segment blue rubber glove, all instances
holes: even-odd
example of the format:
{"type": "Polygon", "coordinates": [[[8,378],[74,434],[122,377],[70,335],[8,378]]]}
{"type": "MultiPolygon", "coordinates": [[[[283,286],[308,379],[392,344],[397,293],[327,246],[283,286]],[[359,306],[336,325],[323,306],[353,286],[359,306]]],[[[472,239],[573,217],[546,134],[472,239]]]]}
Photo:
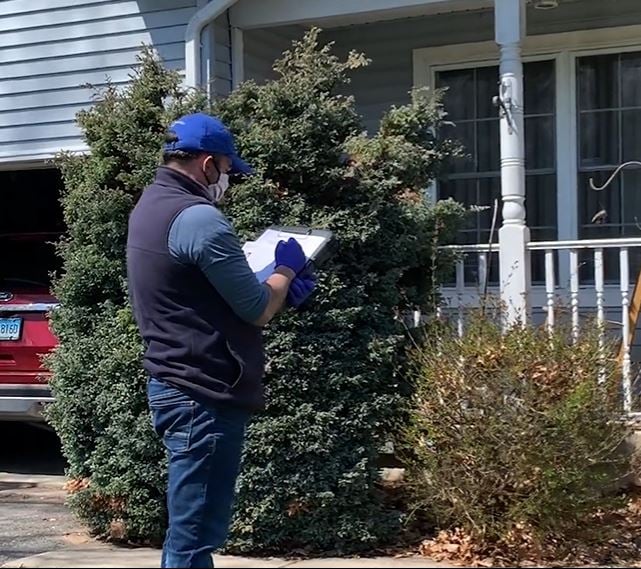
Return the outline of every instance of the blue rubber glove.
{"type": "Polygon", "coordinates": [[[298,308],[306,301],[316,288],[316,277],[312,274],[306,274],[301,276],[297,276],[291,283],[287,297],[287,302],[290,307],[298,308]]]}
{"type": "Polygon", "coordinates": [[[307,263],[307,260],[302,248],[296,239],[291,238],[287,241],[281,241],[277,244],[275,252],[275,267],[286,267],[293,271],[297,275],[304,269],[307,263]]]}

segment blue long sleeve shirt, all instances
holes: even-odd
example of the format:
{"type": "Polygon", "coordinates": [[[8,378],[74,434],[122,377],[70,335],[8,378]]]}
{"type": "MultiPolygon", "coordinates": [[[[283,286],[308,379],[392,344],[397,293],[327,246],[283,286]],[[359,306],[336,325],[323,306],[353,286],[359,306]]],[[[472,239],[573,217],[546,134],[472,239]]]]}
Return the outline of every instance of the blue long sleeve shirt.
{"type": "Polygon", "coordinates": [[[168,248],[173,257],[183,264],[195,265],[203,272],[210,283],[239,317],[247,322],[252,323],[258,320],[266,308],[269,300],[268,289],[260,283],[248,264],[235,231],[225,216],[215,207],[203,204],[197,204],[184,209],[171,224],[168,236],[168,248]]]}

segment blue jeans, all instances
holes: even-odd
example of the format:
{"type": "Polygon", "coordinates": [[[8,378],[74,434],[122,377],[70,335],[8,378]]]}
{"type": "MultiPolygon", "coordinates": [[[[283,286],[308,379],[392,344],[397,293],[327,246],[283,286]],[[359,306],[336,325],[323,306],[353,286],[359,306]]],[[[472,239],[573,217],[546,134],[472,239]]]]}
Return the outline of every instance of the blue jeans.
{"type": "Polygon", "coordinates": [[[163,441],[168,453],[168,479],[167,502],[169,523],[163,550],[161,568],[213,568],[212,553],[222,546],[227,538],[234,496],[235,484],[239,469],[246,424],[250,417],[248,412],[232,408],[203,405],[180,390],[156,379],[150,379],[148,386],[148,400],[152,412],[154,428],[163,441]]]}

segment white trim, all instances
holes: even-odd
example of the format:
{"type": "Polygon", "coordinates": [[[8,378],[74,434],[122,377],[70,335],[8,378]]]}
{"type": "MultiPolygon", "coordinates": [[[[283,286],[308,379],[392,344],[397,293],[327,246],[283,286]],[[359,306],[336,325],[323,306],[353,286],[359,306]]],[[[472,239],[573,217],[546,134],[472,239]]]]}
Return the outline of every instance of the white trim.
{"type": "Polygon", "coordinates": [[[490,7],[492,5],[491,0],[287,0],[240,0],[232,9],[232,24],[243,29],[262,28],[311,22],[338,26],[424,15],[490,7]]]}
{"type": "Polygon", "coordinates": [[[8,162],[0,163],[0,171],[18,171],[53,168],[52,159],[32,159],[34,160],[8,162]]]}
{"type": "MultiPolygon", "coordinates": [[[[532,36],[527,36],[522,43],[522,52],[525,57],[549,54],[551,55],[566,51],[577,52],[581,55],[596,51],[609,52],[618,52],[635,49],[641,47],[641,25],[627,26],[532,36]]],[[[413,49],[414,87],[432,87],[430,67],[466,63],[473,64],[477,62],[493,62],[497,64],[499,60],[499,50],[494,41],[487,41],[426,48],[413,49]]]]}
{"type": "MultiPolygon", "coordinates": [[[[199,87],[201,82],[201,48],[200,39],[203,28],[236,3],[237,0],[211,0],[195,13],[188,23],[185,35],[185,82],[188,87],[199,87]]],[[[208,54],[211,59],[215,62],[215,47],[213,44],[208,54]]]]}
{"type": "Polygon", "coordinates": [[[494,41],[459,44],[427,48],[413,49],[413,68],[414,72],[413,83],[414,88],[434,88],[434,68],[444,69],[448,66],[473,66],[485,64],[498,64],[499,58],[499,50],[494,41]]]}
{"type": "Polygon", "coordinates": [[[46,163],[51,161],[61,152],[68,152],[76,154],[85,154],[89,152],[87,145],[75,147],[65,147],[61,146],[54,148],[43,149],[42,151],[34,154],[12,154],[0,155],[0,170],[10,170],[47,167],[46,163]]]}
{"type": "Polygon", "coordinates": [[[236,27],[231,27],[231,50],[232,72],[232,88],[235,89],[245,80],[244,62],[244,40],[243,29],[236,27]]]}
{"type": "Polygon", "coordinates": [[[214,26],[210,23],[203,27],[200,33],[200,54],[201,56],[199,78],[200,84],[205,90],[210,97],[214,95],[215,85],[214,86],[215,72],[215,63],[212,59],[215,49],[214,26]]]}

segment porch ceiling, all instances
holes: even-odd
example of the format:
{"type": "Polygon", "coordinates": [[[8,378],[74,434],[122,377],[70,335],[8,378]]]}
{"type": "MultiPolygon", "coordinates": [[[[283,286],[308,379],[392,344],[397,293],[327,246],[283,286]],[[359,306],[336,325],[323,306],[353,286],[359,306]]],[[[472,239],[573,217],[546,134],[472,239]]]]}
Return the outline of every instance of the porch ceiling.
{"type": "Polygon", "coordinates": [[[493,0],[318,0],[239,0],[230,11],[230,18],[233,26],[243,29],[263,28],[294,24],[317,24],[327,28],[403,18],[459,11],[484,9],[493,6],[493,0]]]}

